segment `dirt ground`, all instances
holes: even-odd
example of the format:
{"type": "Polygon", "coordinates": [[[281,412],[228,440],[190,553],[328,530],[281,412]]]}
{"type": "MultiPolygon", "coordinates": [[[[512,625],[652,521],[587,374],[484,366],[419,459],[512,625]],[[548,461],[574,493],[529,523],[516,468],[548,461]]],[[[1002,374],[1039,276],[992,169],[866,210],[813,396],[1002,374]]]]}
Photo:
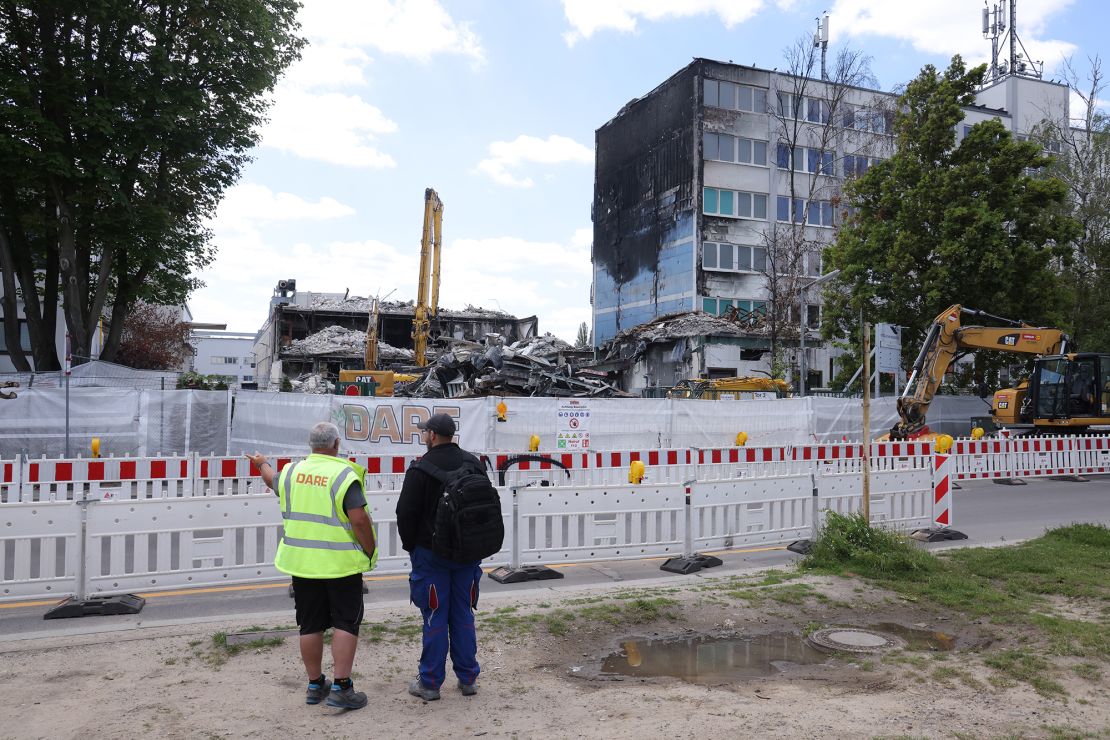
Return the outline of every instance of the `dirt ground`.
{"type": "Polygon", "coordinates": [[[1027,683],[1008,679],[983,662],[992,650],[1021,646],[1023,636],[989,623],[971,623],[850,580],[806,577],[775,584],[760,576],[697,578],[660,586],[528,592],[479,604],[480,690],[476,697],[462,697],[450,675],[441,701],[424,703],[405,692],[420,650],[415,609],[368,605],[356,666],[356,687],[370,695],[369,707],[354,713],[303,704],[304,679],[295,637],[276,644],[259,643],[234,655],[213,642],[215,632],[290,626],[287,620],[135,630],[121,633],[11,643],[0,646],[0,738],[38,738],[162,736],[169,738],[266,737],[398,738],[407,737],[626,738],[661,737],[1110,737],[1109,667],[1053,657],[1050,672],[1064,693],[1042,697],[1027,683]],[[819,627],[882,624],[944,632],[956,640],[953,652],[905,649],[877,657],[831,655],[826,664],[805,666],[776,662],[770,675],[689,682],[675,678],[618,677],[600,670],[605,656],[630,664],[628,641],[639,640],[633,651],[650,649],[649,641],[705,635],[746,639],[767,634],[798,638],[819,627]]]}

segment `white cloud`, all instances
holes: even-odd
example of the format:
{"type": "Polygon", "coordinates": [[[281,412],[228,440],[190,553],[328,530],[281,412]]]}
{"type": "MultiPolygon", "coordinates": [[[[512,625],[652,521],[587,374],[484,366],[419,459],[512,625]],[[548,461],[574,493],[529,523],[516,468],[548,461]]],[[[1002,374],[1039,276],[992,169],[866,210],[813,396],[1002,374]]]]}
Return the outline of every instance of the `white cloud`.
{"type": "Polygon", "coordinates": [[[251,183],[244,183],[231,187],[225,194],[217,210],[216,224],[240,228],[255,221],[262,222],[305,220],[330,220],[356,214],[354,208],[328,197],[324,197],[313,203],[293,194],[280,192],[276,193],[265,186],[251,183]]]}
{"type": "MultiPolygon", "coordinates": [[[[989,59],[989,41],[983,40],[981,20],[982,6],[962,0],[932,0],[926,3],[897,3],[886,0],[837,0],[830,12],[832,42],[843,36],[854,37],[872,35],[893,38],[909,42],[917,51],[948,55],[960,53],[968,60],[978,63],[989,59]]],[[[1069,6],[1073,0],[1023,0],[1019,17],[1019,36],[1034,61],[1045,61],[1046,74],[1057,67],[1064,57],[1075,51],[1075,45],[1064,41],[1042,39],[1048,18],[1069,6]]]]}
{"type": "Polygon", "coordinates": [[[262,144],[310,160],[353,167],[380,169],[396,167],[395,159],[372,144],[378,135],[396,132],[398,126],[378,108],[350,89],[366,84],[372,51],[426,61],[441,53],[468,56],[478,65],[485,59],[480,41],[465,23],[457,23],[436,0],[307,0],[300,14],[302,32],[309,42],[300,59],[290,67],[274,94],[269,123],[262,129],[262,144]]]}
{"type": "MultiPolygon", "coordinates": [[[[765,4],[764,0],[686,0],[679,2],[670,0],[563,0],[564,13],[573,30],[564,34],[565,41],[572,46],[580,40],[589,38],[599,31],[611,29],[626,33],[636,32],[638,20],[654,21],[708,14],[716,14],[728,29],[753,17],[765,4]]],[[[794,4],[794,0],[781,0],[776,4],[781,8],[788,8],[794,4]]]]}
{"type": "Polygon", "coordinates": [[[275,101],[270,113],[270,122],[263,130],[263,145],[292,153],[302,158],[353,167],[390,168],[397,166],[395,160],[372,145],[378,134],[394,133],[398,126],[383,114],[378,108],[365,102],[361,97],[334,92],[316,94],[290,86],[283,86],[275,93],[275,101]]]}
{"type": "Polygon", "coordinates": [[[486,174],[499,184],[514,187],[532,187],[535,182],[529,177],[517,178],[508,169],[527,163],[548,164],[573,163],[592,164],[594,160],[593,150],[569,138],[551,134],[546,140],[521,134],[512,142],[500,141],[491,142],[488,149],[490,157],[479,162],[475,170],[486,174]]]}
{"type": "Polygon", "coordinates": [[[484,61],[484,50],[478,37],[465,22],[456,22],[437,0],[305,0],[300,18],[305,35],[311,40],[339,46],[372,48],[384,53],[426,61],[437,54],[455,54],[467,56],[478,63],[484,61]]]}

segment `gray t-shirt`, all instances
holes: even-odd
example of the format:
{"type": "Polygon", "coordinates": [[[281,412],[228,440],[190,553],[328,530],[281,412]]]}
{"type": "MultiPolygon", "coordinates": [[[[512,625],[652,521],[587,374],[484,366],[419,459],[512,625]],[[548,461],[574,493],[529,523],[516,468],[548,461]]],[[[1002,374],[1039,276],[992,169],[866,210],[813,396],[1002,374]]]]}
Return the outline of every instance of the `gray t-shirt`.
{"type": "Polygon", "coordinates": [[[344,497],[343,507],[346,512],[352,509],[364,507],[367,503],[360,483],[356,480],[348,489],[344,497]]]}

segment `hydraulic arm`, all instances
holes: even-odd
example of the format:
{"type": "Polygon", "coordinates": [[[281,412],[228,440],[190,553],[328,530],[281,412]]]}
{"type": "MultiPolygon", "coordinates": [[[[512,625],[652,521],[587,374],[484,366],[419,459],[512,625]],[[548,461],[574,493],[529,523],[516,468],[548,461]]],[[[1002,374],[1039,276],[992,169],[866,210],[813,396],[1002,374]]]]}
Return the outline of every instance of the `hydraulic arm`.
{"type": "Polygon", "coordinates": [[[431,328],[431,321],[437,315],[440,278],[440,260],[443,205],[434,189],[428,188],[425,192],[425,201],[418,288],[412,335],[414,342],[415,363],[419,367],[427,366],[426,350],[431,328]]]}

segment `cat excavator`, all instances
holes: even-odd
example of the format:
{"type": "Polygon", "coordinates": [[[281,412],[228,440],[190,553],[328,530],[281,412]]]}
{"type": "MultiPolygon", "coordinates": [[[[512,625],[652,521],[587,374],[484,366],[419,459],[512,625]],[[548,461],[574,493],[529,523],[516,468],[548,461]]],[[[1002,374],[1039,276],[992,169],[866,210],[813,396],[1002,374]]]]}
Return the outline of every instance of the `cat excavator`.
{"type": "Polygon", "coordinates": [[[925,419],[927,412],[949,366],[961,356],[971,351],[990,350],[1035,356],[1033,373],[1015,387],[999,390],[993,396],[991,414],[995,424],[1015,432],[1062,433],[1084,432],[1095,426],[1110,425],[1110,354],[1068,352],[1071,339],[1059,329],[1033,326],[1023,322],[1006,319],[955,304],[934,318],[901,397],[896,401],[899,420],[890,430],[889,438],[897,440],[915,439],[931,435],[925,419]],[[1008,325],[1003,327],[963,326],[962,316],[981,317],[1008,325]]]}

